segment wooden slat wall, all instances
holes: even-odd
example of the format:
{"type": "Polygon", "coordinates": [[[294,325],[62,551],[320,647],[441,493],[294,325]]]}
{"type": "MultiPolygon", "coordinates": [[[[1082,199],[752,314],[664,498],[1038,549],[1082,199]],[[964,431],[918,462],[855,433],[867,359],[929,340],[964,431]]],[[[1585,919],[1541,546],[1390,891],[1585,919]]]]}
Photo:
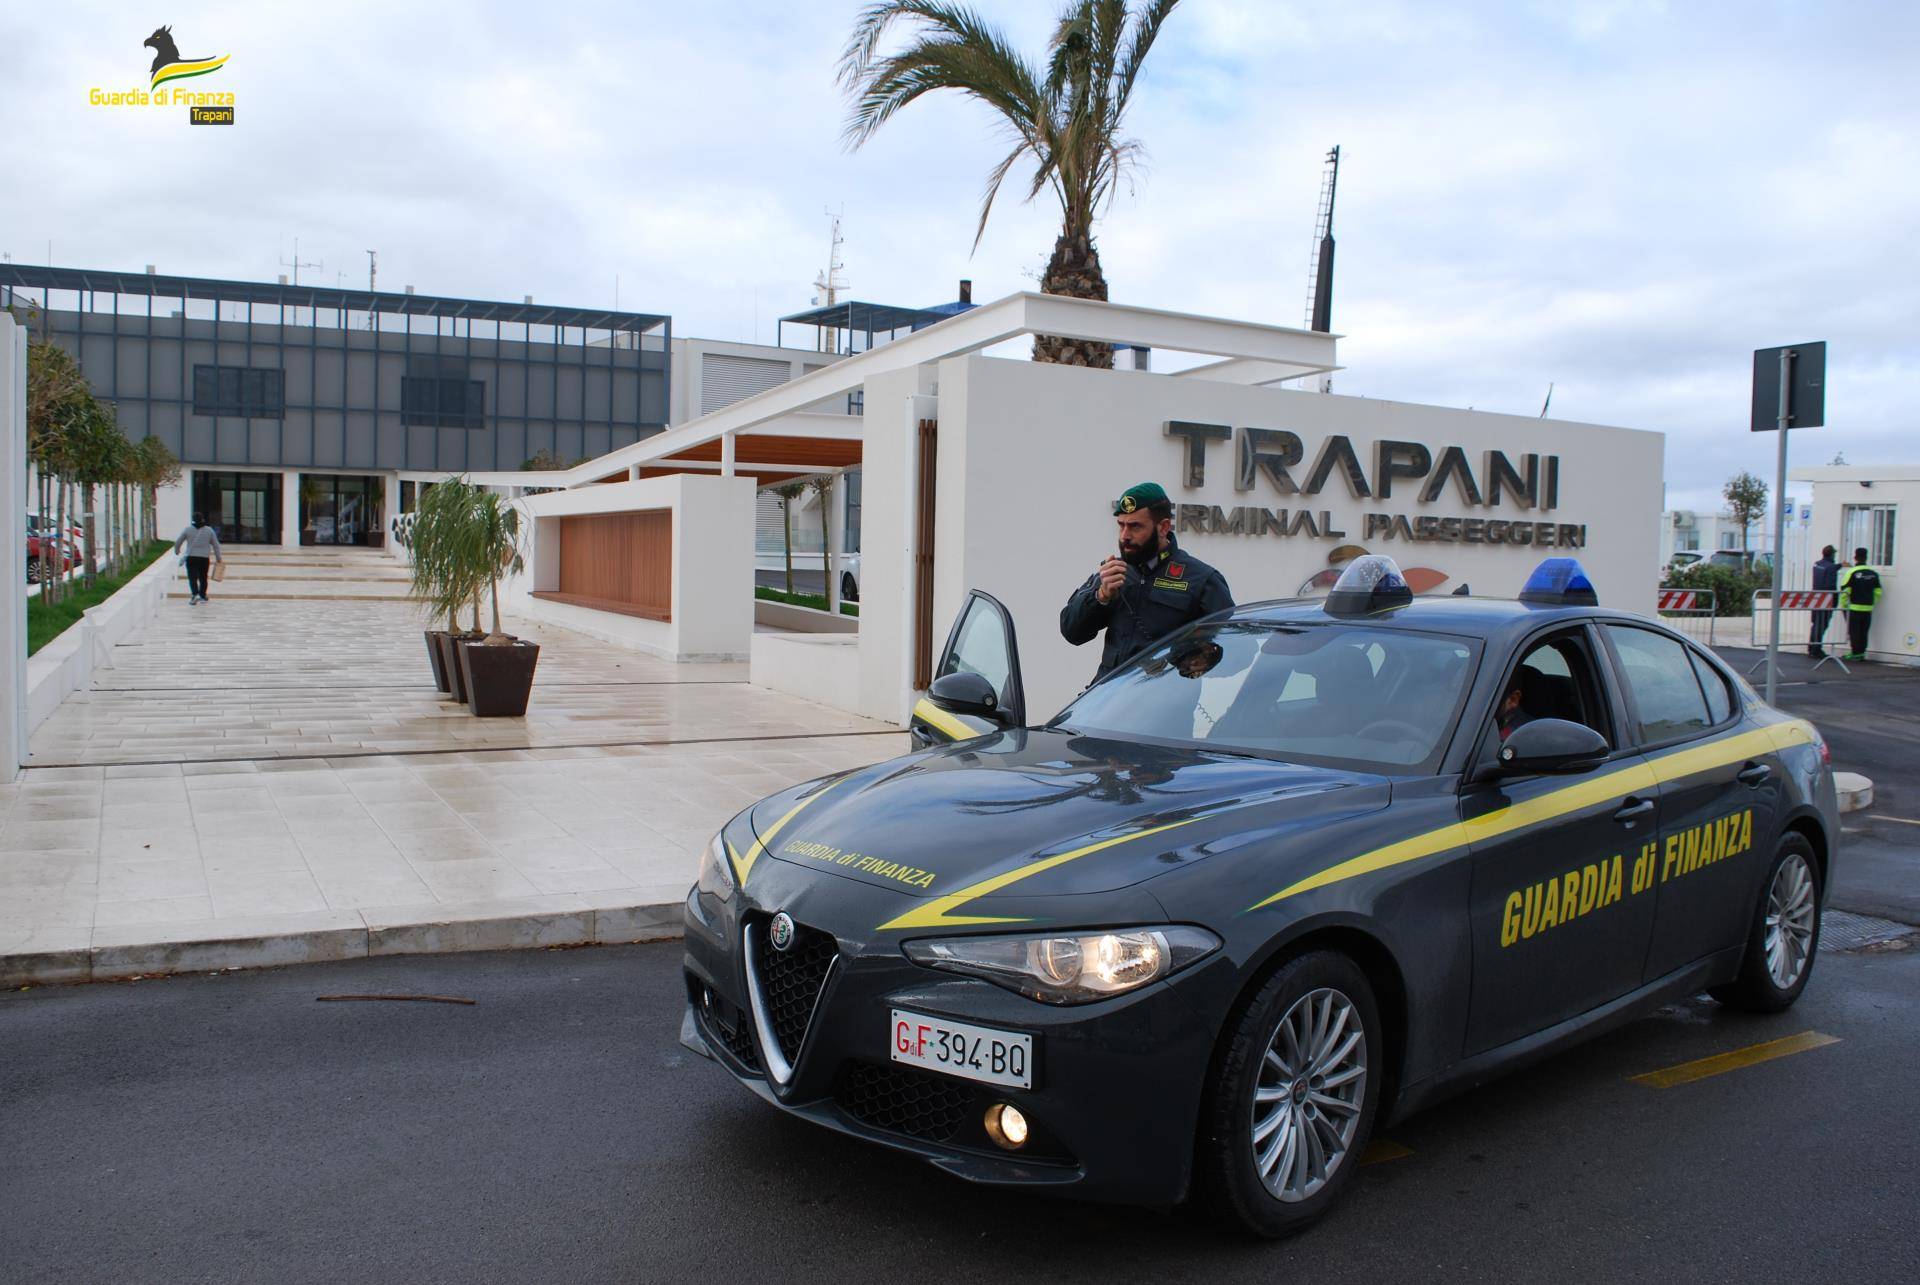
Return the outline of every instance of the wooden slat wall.
{"type": "Polygon", "coordinates": [[[636,512],[559,517],[559,584],[555,596],[592,606],[603,604],[609,609],[663,621],[671,619],[672,571],[672,515],[670,510],[649,510],[636,512]]]}

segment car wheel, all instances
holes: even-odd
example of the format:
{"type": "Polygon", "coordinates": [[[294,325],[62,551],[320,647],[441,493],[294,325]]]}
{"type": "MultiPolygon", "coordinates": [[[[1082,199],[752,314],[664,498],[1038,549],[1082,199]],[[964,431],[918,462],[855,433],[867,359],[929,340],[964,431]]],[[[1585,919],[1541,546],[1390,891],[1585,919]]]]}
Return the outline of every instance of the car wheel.
{"type": "Polygon", "coordinates": [[[1739,974],[1730,984],[1709,989],[1711,997],[1728,1006],[1755,1012],[1778,1012],[1792,1005],[1804,991],[1814,966],[1820,930],[1821,881],[1810,843],[1799,834],[1787,834],[1779,844],[1751,924],[1739,974]]]}
{"type": "Polygon", "coordinates": [[[859,597],[857,581],[851,572],[842,572],[840,596],[843,602],[859,602],[859,597]]]}
{"type": "Polygon", "coordinates": [[[1264,984],[1228,1034],[1209,1089],[1198,1161],[1199,1198],[1216,1214],[1262,1236],[1279,1237],[1296,1233],[1323,1216],[1345,1188],[1372,1133],[1383,1063],[1380,1027],[1373,992],[1363,972],[1346,956],[1318,950],[1289,960],[1264,984]]]}
{"type": "Polygon", "coordinates": [[[32,584],[38,583],[41,578],[40,561],[36,558],[29,558],[26,567],[26,577],[27,583],[32,584]]]}

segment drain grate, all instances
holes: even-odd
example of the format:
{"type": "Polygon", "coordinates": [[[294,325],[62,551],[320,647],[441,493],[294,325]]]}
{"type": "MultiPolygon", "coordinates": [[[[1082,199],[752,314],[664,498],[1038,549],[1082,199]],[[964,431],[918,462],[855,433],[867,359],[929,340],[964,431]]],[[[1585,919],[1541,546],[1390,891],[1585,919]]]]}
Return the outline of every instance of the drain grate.
{"type": "Polygon", "coordinates": [[[1854,950],[1902,937],[1920,930],[1905,924],[1833,909],[1822,916],[1819,948],[1823,951],[1845,951],[1854,950]]]}

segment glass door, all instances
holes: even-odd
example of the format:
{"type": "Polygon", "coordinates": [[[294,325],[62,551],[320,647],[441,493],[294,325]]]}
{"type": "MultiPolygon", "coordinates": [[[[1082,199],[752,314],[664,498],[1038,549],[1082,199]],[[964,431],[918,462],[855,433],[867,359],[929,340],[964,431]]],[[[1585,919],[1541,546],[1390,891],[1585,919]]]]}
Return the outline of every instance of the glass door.
{"type": "Polygon", "coordinates": [[[278,544],[281,538],[280,475],[271,473],[211,472],[197,471],[193,474],[192,507],[215,527],[223,544],[278,544]]]}
{"type": "Polygon", "coordinates": [[[368,545],[381,535],[379,511],[384,494],[384,479],[376,476],[307,474],[301,476],[300,489],[302,543],[312,545],[368,545]]]}

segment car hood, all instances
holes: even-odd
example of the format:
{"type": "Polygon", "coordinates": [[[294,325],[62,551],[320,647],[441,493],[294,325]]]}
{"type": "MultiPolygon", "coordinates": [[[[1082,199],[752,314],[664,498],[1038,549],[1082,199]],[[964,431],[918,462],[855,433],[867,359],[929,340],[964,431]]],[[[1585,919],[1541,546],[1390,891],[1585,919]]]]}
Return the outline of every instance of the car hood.
{"type": "Polygon", "coordinates": [[[938,897],[1010,875],[1026,896],[1083,894],[1121,888],[1199,861],[1239,852],[1270,836],[1385,807],[1391,794],[1386,777],[1192,748],[1159,746],[1058,730],[1013,731],[930,750],[775,794],[750,810],[751,825],[766,857],[914,896],[938,897]]]}

